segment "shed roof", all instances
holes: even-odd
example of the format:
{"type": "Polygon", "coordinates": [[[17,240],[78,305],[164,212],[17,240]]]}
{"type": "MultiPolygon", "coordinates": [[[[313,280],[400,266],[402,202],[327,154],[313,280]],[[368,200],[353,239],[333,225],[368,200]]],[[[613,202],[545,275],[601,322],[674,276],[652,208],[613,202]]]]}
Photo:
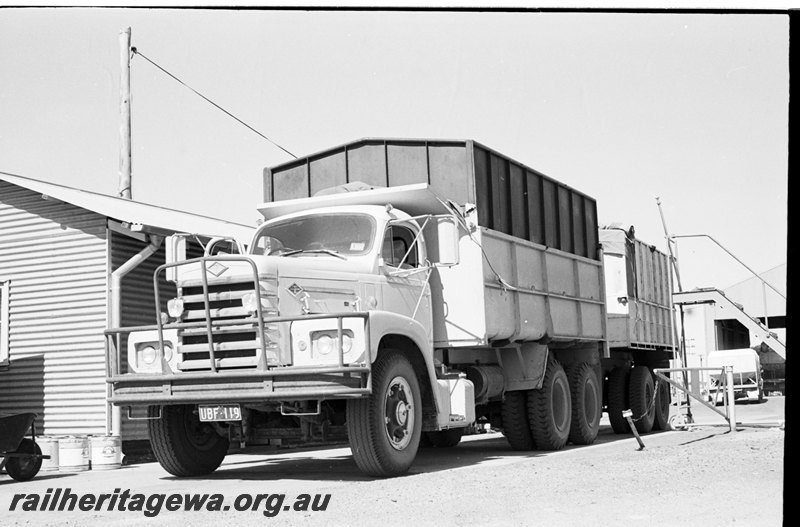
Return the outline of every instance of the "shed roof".
{"type": "Polygon", "coordinates": [[[39,193],[46,197],[62,201],[130,225],[133,230],[162,234],[166,231],[173,233],[187,233],[212,236],[222,236],[233,237],[247,244],[255,231],[255,227],[206,216],[181,211],[61,185],[7,173],[0,171],[0,180],[39,193]]]}

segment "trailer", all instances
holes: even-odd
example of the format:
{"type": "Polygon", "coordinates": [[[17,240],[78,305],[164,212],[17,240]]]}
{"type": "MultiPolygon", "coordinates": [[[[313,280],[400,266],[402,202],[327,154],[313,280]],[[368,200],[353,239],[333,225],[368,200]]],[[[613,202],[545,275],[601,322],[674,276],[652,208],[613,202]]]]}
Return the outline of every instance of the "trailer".
{"type": "Polygon", "coordinates": [[[626,408],[633,410],[640,433],[666,426],[663,392],[655,388],[652,368],[669,366],[672,327],[668,303],[670,288],[668,271],[655,272],[647,265],[664,262],[654,254],[630,253],[644,262],[624,278],[641,279],[641,286],[626,296],[625,329],[612,333],[595,199],[476,142],[387,139],[363,139],[268,169],[264,175],[263,223],[249,243],[229,243],[221,253],[209,246],[202,258],[185,258],[185,242],[179,235],[168,240],[172,261],[157,269],[154,279],[158,309],[154,327],[112,328],[107,333],[112,404],[146,409],[154,454],[167,471],[179,477],[210,473],[221,463],[231,441],[252,442],[255,432],[286,425],[345,427],[355,462],[364,473],[380,477],[401,475],[409,469],[422,442],[451,448],[479,420],[502,429],[512,449],[558,450],[568,443],[591,444],[597,435],[603,409],[617,422],[626,408]],[[164,276],[176,284],[171,298],[164,298],[158,286],[164,276]],[[640,320],[653,326],[640,332],[640,320]]]}

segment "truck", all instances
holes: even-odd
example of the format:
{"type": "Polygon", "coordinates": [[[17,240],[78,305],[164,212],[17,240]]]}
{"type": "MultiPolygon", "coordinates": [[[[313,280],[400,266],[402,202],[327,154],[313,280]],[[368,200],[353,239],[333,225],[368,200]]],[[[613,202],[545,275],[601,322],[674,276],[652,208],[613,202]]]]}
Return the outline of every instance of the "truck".
{"type": "Polygon", "coordinates": [[[635,239],[633,228],[598,228],[596,200],[473,140],[362,139],[264,170],[263,222],[250,240],[219,240],[208,244],[201,255],[187,254],[187,237],[176,235],[168,240],[170,259],[155,272],[156,323],[152,326],[108,329],[110,403],[147,413],[149,438],[155,456],[167,472],[180,477],[208,474],[221,465],[231,443],[249,444],[291,425],[327,431],[344,428],[357,468],[371,477],[392,477],[407,473],[421,445],[453,447],[480,422],[501,430],[514,450],[552,450],[594,443],[605,410],[616,433],[630,432],[622,411],[631,409],[639,433],[668,428],[669,391],[656,382],[653,369],[668,366],[673,354],[670,275],[665,254],[635,239]]]}
{"type": "Polygon", "coordinates": [[[710,372],[709,376],[708,401],[721,405],[724,399],[726,388],[724,384],[725,373],[724,368],[731,365],[733,373],[733,383],[734,401],[745,400],[749,401],[762,402],[764,398],[762,373],[762,369],[758,353],[754,349],[749,348],[727,349],[713,350],[708,353],[707,367],[720,369],[715,372],[710,372]]]}

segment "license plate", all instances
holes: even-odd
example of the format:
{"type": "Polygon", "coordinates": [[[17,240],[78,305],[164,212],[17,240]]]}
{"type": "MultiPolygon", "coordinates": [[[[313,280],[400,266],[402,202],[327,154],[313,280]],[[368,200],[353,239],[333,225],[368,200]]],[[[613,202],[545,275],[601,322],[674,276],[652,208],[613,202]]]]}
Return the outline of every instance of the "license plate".
{"type": "Polygon", "coordinates": [[[232,405],[201,405],[198,408],[200,422],[231,421],[241,421],[241,410],[239,404],[234,404],[232,405]]]}

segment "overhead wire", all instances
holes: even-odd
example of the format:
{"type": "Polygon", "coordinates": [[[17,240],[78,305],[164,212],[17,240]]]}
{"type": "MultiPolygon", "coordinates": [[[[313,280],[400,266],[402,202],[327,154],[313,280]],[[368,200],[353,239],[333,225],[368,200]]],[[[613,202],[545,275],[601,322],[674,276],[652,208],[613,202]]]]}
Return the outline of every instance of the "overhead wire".
{"type": "Polygon", "coordinates": [[[297,156],[262,133],[236,116],[189,85],[142,53],[135,47],[131,47],[131,54],[139,56],[164,73],[224,113],[249,129],[281,150],[297,160],[297,156]]]}

